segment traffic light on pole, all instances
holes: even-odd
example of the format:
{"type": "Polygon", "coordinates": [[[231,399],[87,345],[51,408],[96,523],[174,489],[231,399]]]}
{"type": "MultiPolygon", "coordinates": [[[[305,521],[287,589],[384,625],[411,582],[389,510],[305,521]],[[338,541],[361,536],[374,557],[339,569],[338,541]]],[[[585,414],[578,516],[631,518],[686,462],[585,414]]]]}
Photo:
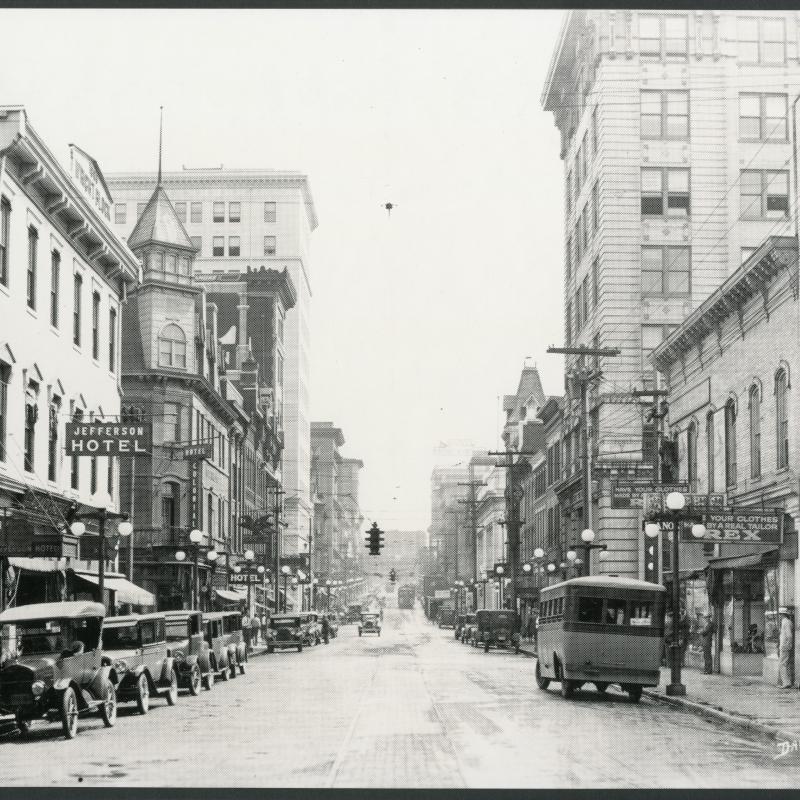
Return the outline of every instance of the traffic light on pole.
{"type": "Polygon", "coordinates": [[[394,568],[393,567],[390,571],[389,575],[391,583],[394,583],[396,580],[396,572],[394,568]]]}
{"type": "Polygon", "coordinates": [[[367,542],[366,547],[370,551],[370,555],[380,555],[380,550],[383,546],[383,534],[382,530],[378,528],[377,523],[373,523],[371,528],[367,533],[365,540],[367,542]]]}

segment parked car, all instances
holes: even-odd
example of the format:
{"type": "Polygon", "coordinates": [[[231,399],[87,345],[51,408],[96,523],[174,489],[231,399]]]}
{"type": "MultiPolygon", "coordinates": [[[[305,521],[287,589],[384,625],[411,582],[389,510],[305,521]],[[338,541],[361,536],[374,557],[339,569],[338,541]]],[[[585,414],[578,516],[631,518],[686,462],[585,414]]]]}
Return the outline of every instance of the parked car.
{"type": "Polygon", "coordinates": [[[304,634],[300,614],[283,614],[271,615],[269,623],[269,630],[271,634],[268,639],[267,652],[272,653],[276,649],[296,648],[298,652],[302,652],[304,634]]]}
{"type": "Polygon", "coordinates": [[[362,604],[350,604],[347,609],[343,620],[345,624],[359,623],[363,609],[362,604]]]}
{"type": "Polygon", "coordinates": [[[339,624],[339,619],[338,615],[334,612],[325,612],[324,616],[327,617],[329,628],[329,634],[331,638],[335,638],[338,634],[339,624]]]}
{"type": "Polygon", "coordinates": [[[77,734],[79,716],[96,710],[107,728],[115,724],[117,711],[116,674],[109,660],[101,651],[101,638],[105,609],[102,604],[81,601],[33,604],[8,609],[0,615],[0,640],[2,644],[2,655],[0,659],[0,720],[13,722],[24,735],[34,720],[60,721],[66,738],[71,739],[77,734]]]}
{"type": "Polygon", "coordinates": [[[242,614],[237,611],[227,611],[203,614],[205,640],[209,646],[211,671],[225,680],[236,677],[238,666],[240,674],[244,674],[247,658],[242,629],[242,614]]]}
{"type": "Polygon", "coordinates": [[[457,614],[454,629],[454,636],[456,639],[460,639],[462,627],[463,627],[466,618],[466,614],[457,614]]]}
{"type": "Polygon", "coordinates": [[[454,608],[450,607],[442,607],[439,611],[437,620],[439,628],[454,628],[456,623],[456,617],[454,608]]]}
{"type": "Polygon", "coordinates": [[[519,614],[510,610],[489,610],[483,609],[476,612],[475,628],[472,639],[474,646],[484,647],[485,652],[489,652],[491,646],[508,649],[514,649],[518,654],[520,649],[520,641],[521,619],[519,614]]]}
{"type": "Polygon", "coordinates": [[[469,613],[465,615],[465,619],[460,632],[461,633],[460,638],[462,644],[470,641],[473,631],[475,628],[475,621],[476,617],[475,613],[469,613]]]}
{"type": "Polygon", "coordinates": [[[303,631],[303,643],[309,646],[321,644],[322,638],[322,632],[317,613],[307,611],[299,613],[301,620],[301,627],[303,631]]]}
{"type": "Polygon", "coordinates": [[[188,689],[190,694],[195,695],[199,694],[201,686],[210,691],[214,680],[214,674],[211,668],[209,645],[204,636],[202,612],[190,610],[165,611],[166,637],[177,672],[179,687],[188,689]]]}
{"type": "Polygon", "coordinates": [[[378,613],[363,613],[359,622],[358,629],[358,635],[361,636],[367,633],[381,635],[381,628],[380,617],[378,613]]]}
{"type": "Polygon", "coordinates": [[[178,697],[178,674],[166,640],[164,612],[151,614],[111,617],[106,620],[103,632],[104,651],[112,663],[119,680],[117,687],[118,703],[135,702],[139,713],[146,714],[149,709],[151,695],[164,697],[169,705],[175,705],[178,697]]]}

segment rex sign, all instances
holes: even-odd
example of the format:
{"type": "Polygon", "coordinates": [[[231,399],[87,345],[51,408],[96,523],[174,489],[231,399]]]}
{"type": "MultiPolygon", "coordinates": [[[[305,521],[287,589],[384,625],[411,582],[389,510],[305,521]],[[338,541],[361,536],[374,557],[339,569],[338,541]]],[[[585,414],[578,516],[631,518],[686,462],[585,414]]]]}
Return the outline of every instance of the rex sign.
{"type": "MultiPolygon", "coordinates": [[[[711,510],[704,513],[706,533],[699,541],[712,542],[764,544],[781,544],[781,517],[778,513],[744,510],[723,509],[711,510]]],[[[696,540],[685,528],[682,532],[682,540],[696,540]]]]}
{"type": "Polygon", "coordinates": [[[152,450],[152,425],[148,421],[130,424],[122,424],[117,422],[107,423],[96,420],[90,423],[78,422],[67,422],[66,427],[65,451],[68,456],[117,456],[150,454],[152,450]]]}

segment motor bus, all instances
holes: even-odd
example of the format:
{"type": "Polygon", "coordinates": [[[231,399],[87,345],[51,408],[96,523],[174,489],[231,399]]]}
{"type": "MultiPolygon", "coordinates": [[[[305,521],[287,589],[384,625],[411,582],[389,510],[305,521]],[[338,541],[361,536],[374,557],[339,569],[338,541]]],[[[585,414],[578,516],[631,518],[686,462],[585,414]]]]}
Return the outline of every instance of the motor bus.
{"type": "Polygon", "coordinates": [[[398,588],[397,600],[398,608],[401,609],[413,609],[415,602],[415,587],[410,585],[405,585],[398,588]]]}
{"type": "Polygon", "coordinates": [[[551,680],[560,682],[562,696],[568,698],[585,683],[593,683],[599,692],[604,692],[610,684],[617,684],[637,703],[645,686],[658,686],[664,631],[665,587],[636,579],[596,576],[575,578],[541,589],[537,645],[536,681],[540,689],[547,689],[551,680]]]}

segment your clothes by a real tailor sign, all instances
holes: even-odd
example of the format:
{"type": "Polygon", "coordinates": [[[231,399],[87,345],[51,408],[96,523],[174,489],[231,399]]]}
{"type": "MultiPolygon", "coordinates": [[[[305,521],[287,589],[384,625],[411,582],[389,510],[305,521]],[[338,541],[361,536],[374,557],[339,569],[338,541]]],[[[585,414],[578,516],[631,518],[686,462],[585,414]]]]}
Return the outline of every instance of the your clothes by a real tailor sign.
{"type": "Polygon", "coordinates": [[[148,454],[152,452],[152,425],[148,422],[125,424],[114,422],[93,421],[89,423],[81,422],[70,422],[66,423],[65,442],[65,451],[67,456],[128,456],[148,454]]]}
{"type": "MultiPolygon", "coordinates": [[[[706,532],[700,541],[762,544],[781,544],[781,517],[778,513],[744,510],[721,509],[708,511],[704,515],[706,532]]],[[[687,539],[685,530],[682,534],[682,539],[687,539]]]]}

